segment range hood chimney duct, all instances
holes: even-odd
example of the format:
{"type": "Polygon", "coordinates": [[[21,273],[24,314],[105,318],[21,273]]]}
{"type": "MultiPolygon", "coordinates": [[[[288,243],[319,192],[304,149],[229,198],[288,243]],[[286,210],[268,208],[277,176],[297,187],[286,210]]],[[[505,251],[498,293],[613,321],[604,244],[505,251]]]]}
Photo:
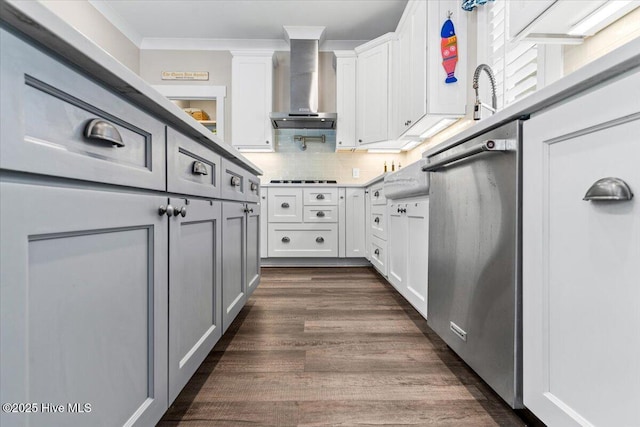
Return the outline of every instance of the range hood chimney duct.
{"type": "Polygon", "coordinates": [[[290,112],[275,112],[270,115],[274,129],[334,129],[337,117],[336,113],[318,113],[318,84],[319,50],[320,39],[324,31],[324,27],[285,27],[285,34],[289,38],[290,46],[290,112]]]}

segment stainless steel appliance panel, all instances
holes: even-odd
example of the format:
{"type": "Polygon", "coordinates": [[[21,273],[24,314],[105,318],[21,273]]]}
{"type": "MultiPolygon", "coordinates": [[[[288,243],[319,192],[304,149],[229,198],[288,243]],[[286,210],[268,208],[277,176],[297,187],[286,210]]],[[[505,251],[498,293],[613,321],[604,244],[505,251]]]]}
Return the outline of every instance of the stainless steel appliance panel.
{"type": "Polygon", "coordinates": [[[520,154],[521,122],[513,122],[429,158],[429,164],[472,153],[487,140],[510,140],[514,147],[507,151],[483,151],[450,163],[430,173],[429,248],[429,266],[428,325],[513,408],[522,408],[521,299],[521,232],[520,227],[521,193],[520,154]]]}

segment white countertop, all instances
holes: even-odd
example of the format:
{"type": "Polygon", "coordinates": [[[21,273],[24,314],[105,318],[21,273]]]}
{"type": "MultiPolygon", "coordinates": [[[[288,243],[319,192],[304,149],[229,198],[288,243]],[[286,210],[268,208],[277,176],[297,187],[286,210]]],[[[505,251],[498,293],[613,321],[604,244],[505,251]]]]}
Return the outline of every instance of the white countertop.
{"type": "MultiPolygon", "coordinates": [[[[427,157],[443,151],[450,147],[460,144],[506,123],[533,114],[570,98],[586,90],[615,77],[633,68],[640,66],[640,38],[632,41],[534,93],[520,101],[510,105],[488,118],[481,121],[451,138],[425,151],[422,157],[427,157]]],[[[629,88],[629,96],[640,96],[640,88],[629,88]]]]}
{"type": "Polygon", "coordinates": [[[0,3],[0,15],[2,23],[12,27],[30,38],[36,43],[50,50],[71,63],[127,100],[150,113],[175,129],[204,144],[225,158],[234,160],[238,164],[258,175],[262,174],[261,169],[247,159],[233,147],[223,142],[169,100],[154,89],[145,81],[41,4],[35,1],[25,1],[7,0],[0,3]]]}

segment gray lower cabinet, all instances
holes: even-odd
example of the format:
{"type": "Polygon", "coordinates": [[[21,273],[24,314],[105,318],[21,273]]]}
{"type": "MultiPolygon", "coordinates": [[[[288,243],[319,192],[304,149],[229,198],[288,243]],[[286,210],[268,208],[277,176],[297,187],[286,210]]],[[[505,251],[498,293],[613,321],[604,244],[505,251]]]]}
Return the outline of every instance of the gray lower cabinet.
{"type": "Polygon", "coordinates": [[[223,333],[227,330],[246,302],[248,298],[255,290],[259,284],[261,276],[260,271],[261,265],[260,248],[261,208],[260,204],[248,203],[222,202],[222,290],[223,310],[222,315],[223,333]]]}
{"type": "Polygon", "coordinates": [[[222,202],[222,289],[223,311],[222,316],[223,332],[227,330],[246,302],[247,294],[245,265],[246,261],[246,232],[247,216],[245,211],[246,207],[245,203],[227,202],[222,202]]]}
{"type": "Polygon", "coordinates": [[[51,413],[38,406],[38,413],[23,414],[2,412],[0,424],[4,426],[153,426],[167,409],[167,293],[168,217],[158,213],[159,206],[166,205],[167,197],[34,185],[2,181],[0,185],[2,200],[0,207],[1,258],[0,281],[0,328],[1,346],[0,385],[3,403],[35,402],[61,406],[65,412],[51,413]]]}
{"type": "Polygon", "coordinates": [[[222,335],[221,232],[221,202],[215,201],[171,198],[169,202],[177,214],[169,219],[169,403],[174,400],[222,335]]]}
{"type": "Polygon", "coordinates": [[[247,218],[246,223],[247,228],[246,235],[247,242],[246,247],[246,269],[247,291],[247,296],[251,296],[259,284],[261,276],[260,271],[261,249],[260,243],[261,233],[261,205],[248,202],[246,209],[247,218]]]}

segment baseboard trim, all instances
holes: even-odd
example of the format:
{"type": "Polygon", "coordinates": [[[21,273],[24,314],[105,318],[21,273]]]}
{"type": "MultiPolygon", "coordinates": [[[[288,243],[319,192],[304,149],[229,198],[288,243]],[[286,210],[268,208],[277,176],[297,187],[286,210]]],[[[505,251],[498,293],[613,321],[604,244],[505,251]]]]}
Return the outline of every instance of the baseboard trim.
{"type": "Polygon", "coordinates": [[[366,258],[261,258],[261,267],[360,267],[371,266],[371,264],[366,258]]]}

